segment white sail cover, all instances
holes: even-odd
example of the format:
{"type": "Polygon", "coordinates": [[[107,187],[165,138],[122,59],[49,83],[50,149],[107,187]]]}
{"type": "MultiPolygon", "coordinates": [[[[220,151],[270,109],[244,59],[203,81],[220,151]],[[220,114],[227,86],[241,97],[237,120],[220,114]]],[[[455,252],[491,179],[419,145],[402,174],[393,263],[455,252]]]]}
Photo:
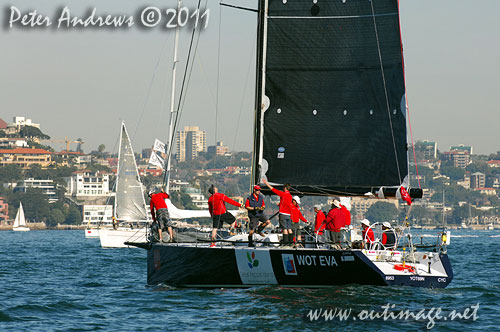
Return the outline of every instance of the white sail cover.
{"type": "Polygon", "coordinates": [[[119,156],[117,172],[117,178],[115,204],[115,217],[120,221],[127,221],[131,222],[140,221],[148,221],[147,213],[142,184],[139,175],[133,150],[130,141],[129,136],[124,123],[122,122],[120,139],[119,156]]]}
{"type": "Polygon", "coordinates": [[[23,207],[22,208],[22,204],[20,201],[20,205],[16,215],[13,227],[25,227],[26,225],[26,224],[23,207]]]}
{"type": "MultiPolygon", "coordinates": [[[[165,201],[167,205],[170,217],[173,219],[177,219],[200,218],[210,218],[211,216],[208,210],[183,210],[179,209],[172,203],[170,199],[166,199],[165,201]]],[[[228,211],[236,217],[240,212],[239,210],[230,210],[228,211]]]]}

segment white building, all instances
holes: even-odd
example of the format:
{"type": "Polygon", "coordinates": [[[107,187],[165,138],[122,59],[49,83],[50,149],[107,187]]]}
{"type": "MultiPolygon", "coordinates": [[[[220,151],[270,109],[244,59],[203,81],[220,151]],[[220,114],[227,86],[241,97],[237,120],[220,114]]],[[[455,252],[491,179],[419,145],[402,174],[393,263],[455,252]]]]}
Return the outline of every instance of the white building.
{"type": "Polygon", "coordinates": [[[208,210],[208,201],[203,194],[202,194],[200,189],[196,188],[187,188],[183,191],[188,195],[189,195],[193,203],[197,208],[206,210],[207,208],[208,210]]]}
{"type": "Polygon", "coordinates": [[[11,125],[13,125],[19,128],[26,126],[28,126],[35,127],[39,129],[40,128],[40,124],[33,123],[31,119],[19,116],[17,116],[13,118],[14,123],[11,125]]]}
{"type": "Polygon", "coordinates": [[[56,202],[58,199],[56,191],[56,185],[53,180],[46,179],[44,180],[30,178],[24,180],[20,186],[16,186],[15,191],[21,191],[26,192],[27,188],[32,188],[39,189],[47,196],[49,203],[56,202]]]}
{"type": "Polygon", "coordinates": [[[77,198],[83,198],[81,199],[106,196],[110,196],[109,183],[109,173],[103,172],[93,172],[86,170],[82,170],[80,171],[75,171],[70,178],[66,178],[67,184],[67,195],[75,196],[77,198]]]}
{"type": "Polygon", "coordinates": [[[83,219],[82,224],[87,225],[93,226],[102,225],[112,225],[113,205],[83,205],[83,219]]]}

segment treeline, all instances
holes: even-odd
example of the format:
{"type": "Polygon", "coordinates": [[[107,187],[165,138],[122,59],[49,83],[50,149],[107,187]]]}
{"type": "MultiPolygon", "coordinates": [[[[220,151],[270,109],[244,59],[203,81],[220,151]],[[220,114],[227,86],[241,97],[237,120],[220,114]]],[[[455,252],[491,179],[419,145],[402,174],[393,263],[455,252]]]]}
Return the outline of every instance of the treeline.
{"type": "Polygon", "coordinates": [[[39,165],[34,165],[29,169],[23,170],[17,165],[8,165],[0,168],[0,183],[4,184],[0,188],[0,196],[4,197],[9,206],[9,218],[14,219],[18,209],[20,201],[22,202],[26,219],[31,222],[44,222],[49,227],[53,227],[60,223],[63,224],[80,224],[82,220],[81,212],[77,205],[71,201],[66,199],[64,195],[65,191],[64,185],[65,183],[64,177],[70,177],[75,168],[69,167],[61,167],[43,170],[39,165]],[[9,184],[14,183],[19,186],[23,180],[28,178],[41,179],[49,179],[53,180],[56,187],[56,193],[58,200],[53,203],[49,203],[47,196],[39,189],[31,188],[26,188],[25,192],[14,189],[9,184]]]}

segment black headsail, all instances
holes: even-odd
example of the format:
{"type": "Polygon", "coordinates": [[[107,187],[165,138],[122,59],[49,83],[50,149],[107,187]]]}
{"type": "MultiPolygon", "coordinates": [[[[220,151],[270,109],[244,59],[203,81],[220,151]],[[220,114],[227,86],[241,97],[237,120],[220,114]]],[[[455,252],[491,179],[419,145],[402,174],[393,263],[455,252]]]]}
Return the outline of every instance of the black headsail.
{"type": "MultiPolygon", "coordinates": [[[[392,196],[401,184],[407,185],[408,168],[406,126],[406,107],[402,49],[399,24],[398,0],[355,0],[319,1],[315,4],[310,0],[262,0],[260,5],[257,88],[257,106],[255,136],[254,181],[258,184],[263,176],[275,184],[291,183],[294,189],[308,195],[363,195],[369,192],[376,193],[381,186],[387,196],[392,196]]],[[[409,193],[419,197],[418,189],[409,193]]]]}

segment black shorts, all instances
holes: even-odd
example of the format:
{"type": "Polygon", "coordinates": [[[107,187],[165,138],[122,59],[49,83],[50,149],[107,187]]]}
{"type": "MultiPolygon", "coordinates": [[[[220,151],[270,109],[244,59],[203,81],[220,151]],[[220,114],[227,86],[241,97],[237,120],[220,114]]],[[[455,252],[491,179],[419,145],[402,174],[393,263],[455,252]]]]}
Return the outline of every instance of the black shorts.
{"type": "Polygon", "coordinates": [[[156,210],[156,220],[158,223],[161,229],[164,230],[168,227],[172,227],[173,224],[169,216],[169,212],[168,209],[164,208],[162,208],[156,210]]]}
{"type": "Polygon", "coordinates": [[[250,221],[249,222],[249,228],[250,230],[254,230],[258,227],[259,223],[260,222],[265,223],[268,219],[266,215],[262,213],[261,215],[255,216],[249,216],[250,221]]]}
{"type": "Polygon", "coordinates": [[[233,224],[232,223],[237,219],[229,212],[225,212],[224,214],[218,215],[214,215],[212,219],[213,219],[213,228],[217,228],[218,229],[223,227],[223,223],[233,224]]]}
{"type": "Polygon", "coordinates": [[[290,215],[287,215],[279,214],[279,225],[281,229],[285,230],[291,229],[292,223],[290,215]]]}
{"type": "Polygon", "coordinates": [[[300,223],[298,222],[292,222],[292,224],[291,228],[293,232],[296,236],[300,236],[302,233],[301,229],[300,228],[300,223]]]}

